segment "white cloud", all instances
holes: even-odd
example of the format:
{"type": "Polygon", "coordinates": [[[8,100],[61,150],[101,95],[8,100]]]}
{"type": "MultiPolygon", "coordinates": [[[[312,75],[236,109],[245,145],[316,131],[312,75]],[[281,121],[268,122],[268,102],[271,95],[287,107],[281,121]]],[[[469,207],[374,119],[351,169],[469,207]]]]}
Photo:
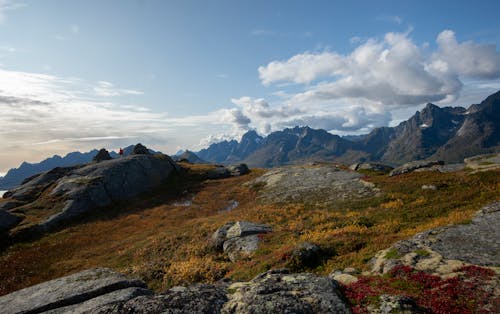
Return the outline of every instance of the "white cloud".
{"type": "MultiPolygon", "coordinates": [[[[55,153],[62,154],[77,150],[83,151],[95,148],[106,147],[111,149],[140,142],[151,145],[156,149],[168,152],[177,146],[188,147],[199,144],[199,139],[209,133],[223,132],[229,134],[234,133],[233,125],[234,121],[226,121],[223,110],[199,116],[172,117],[164,113],[153,113],[145,106],[128,105],[107,101],[106,97],[96,95],[93,85],[80,79],[0,69],[0,140],[4,148],[0,151],[1,171],[5,171],[23,161],[37,162],[55,153]]],[[[118,89],[115,93],[116,88],[109,82],[100,82],[98,86],[105,89],[105,95],[127,94],[138,94],[129,90],[118,89]]]]}
{"type": "Polygon", "coordinates": [[[144,92],[136,90],[130,89],[124,89],[116,88],[112,83],[105,81],[99,81],[95,87],[93,88],[96,95],[106,97],[110,97],[128,95],[142,95],[143,93],[144,92]]]}
{"type": "Polygon", "coordinates": [[[283,81],[290,81],[296,83],[309,83],[314,80],[320,78],[340,74],[346,65],[343,62],[343,57],[335,53],[326,52],[319,54],[313,54],[308,52],[294,56],[286,61],[273,61],[266,66],[262,66],[258,68],[260,79],[264,85],[269,85],[276,82],[283,81]]]}
{"type": "Polygon", "coordinates": [[[446,66],[446,70],[451,71],[465,77],[470,77],[484,79],[492,79],[500,77],[500,53],[496,50],[496,46],[492,44],[477,44],[471,41],[460,43],[457,42],[454,31],[449,30],[445,30],[438,35],[437,42],[439,46],[439,50],[433,56],[435,62],[441,66],[446,66]]]}
{"type": "Polygon", "coordinates": [[[294,96],[292,101],[297,103],[328,102],[344,98],[353,99],[362,99],[388,106],[415,106],[427,102],[450,102],[458,97],[463,85],[462,79],[471,77],[487,79],[500,77],[500,55],[494,45],[483,45],[470,42],[458,43],[452,31],[444,31],[436,38],[440,49],[432,54],[427,54],[410,39],[408,33],[387,33],[383,40],[369,39],[347,55],[341,55],[334,52],[308,53],[298,54],[285,61],[274,61],[258,69],[262,83],[267,86],[273,83],[286,82],[310,84],[319,79],[324,79],[294,96]]]}

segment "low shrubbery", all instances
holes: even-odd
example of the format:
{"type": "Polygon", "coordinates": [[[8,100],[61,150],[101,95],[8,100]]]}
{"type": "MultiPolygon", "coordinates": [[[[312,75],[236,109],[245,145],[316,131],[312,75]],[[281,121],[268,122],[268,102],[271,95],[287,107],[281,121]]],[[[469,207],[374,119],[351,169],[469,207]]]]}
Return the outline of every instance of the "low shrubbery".
{"type": "MultiPolygon", "coordinates": [[[[392,177],[381,175],[366,176],[365,180],[372,182],[383,191],[381,195],[365,199],[349,201],[329,206],[316,206],[300,202],[262,205],[255,201],[261,187],[243,185],[264,172],[257,169],[244,176],[219,180],[204,180],[208,166],[188,165],[187,172],[148,195],[115,207],[105,213],[97,213],[93,217],[33,242],[14,245],[0,255],[0,295],[14,290],[92,267],[108,267],[142,278],[154,289],[163,290],[174,285],[200,281],[209,282],[225,277],[235,280],[248,280],[263,271],[287,266],[297,244],[304,242],[316,244],[327,254],[320,265],[300,265],[296,268],[326,275],[333,269],[352,267],[362,270],[367,268],[366,263],[377,252],[398,241],[430,228],[469,221],[480,207],[498,199],[500,192],[500,170],[471,174],[466,172],[450,173],[421,172],[392,177]],[[233,263],[223,254],[210,249],[207,242],[212,233],[227,222],[245,220],[272,226],[273,232],[262,236],[260,246],[253,257],[233,263]],[[437,191],[420,189],[425,183],[439,187],[437,191]],[[239,205],[230,211],[224,210],[231,201],[237,201],[239,205]],[[179,199],[188,200],[187,205],[174,205],[179,199]]],[[[402,293],[425,290],[446,292],[445,285],[422,289],[412,272],[392,275],[393,289],[402,293]]],[[[379,279],[382,287],[388,278],[362,277],[359,283],[373,284],[375,290],[379,279]]],[[[365,298],[351,297],[352,302],[364,302],[365,298]]],[[[455,307],[471,308],[457,301],[455,307]]],[[[422,296],[419,303],[429,306],[422,296]]],[[[461,282],[457,287],[465,287],[461,282]]]]}
{"type": "Polygon", "coordinates": [[[412,298],[421,307],[432,313],[485,313],[494,312],[498,307],[500,300],[493,297],[492,287],[484,284],[492,279],[495,274],[492,270],[475,266],[465,266],[456,270],[460,275],[446,279],[415,270],[407,266],[396,266],[386,276],[361,276],[356,283],[343,287],[345,293],[352,305],[355,313],[365,313],[368,305],[377,306],[379,301],[379,296],[386,294],[393,295],[402,295],[412,298]]]}

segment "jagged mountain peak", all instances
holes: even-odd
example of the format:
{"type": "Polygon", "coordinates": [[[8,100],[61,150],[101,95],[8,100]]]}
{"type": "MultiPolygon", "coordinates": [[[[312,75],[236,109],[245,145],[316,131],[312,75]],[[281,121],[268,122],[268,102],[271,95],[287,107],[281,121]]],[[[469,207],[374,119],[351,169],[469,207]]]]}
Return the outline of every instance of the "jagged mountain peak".
{"type": "Polygon", "coordinates": [[[350,163],[362,160],[380,161],[395,165],[415,160],[435,157],[450,161],[458,161],[472,155],[494,151],[500,151],[500,91],[488,97],[482,102],[467,109],[460,107],[442,107],[429,103],[407,120],[394,127],[376,128],[357,142],[331,134],[327,131],[314,129],[307,126],[297,126],[268,134],[259,144],[249,146],[249,139],[258,136],[255,131],[249,131],[242,138],[241,142],[220,142],[197,154],[205,160],[219,162],[230,162],[243,161],[255,166],[272,166],[308,160],[331,160],[350,163]],[[219,159],[210,158],[210,155],[217,155],[219,159]]]}

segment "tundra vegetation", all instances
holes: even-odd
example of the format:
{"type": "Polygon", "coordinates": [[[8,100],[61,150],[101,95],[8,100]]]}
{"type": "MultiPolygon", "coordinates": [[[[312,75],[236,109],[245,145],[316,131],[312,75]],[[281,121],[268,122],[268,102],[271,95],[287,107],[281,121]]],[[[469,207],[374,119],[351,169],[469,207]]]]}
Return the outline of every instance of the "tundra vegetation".
{"type": "MultiPolygon", "coordinates": [[[[254,169],[247,175],[214,180],[207,179],[207,174],[215,166],[181,163],[185,171],[149,193],[129,201],[96,211],[55,232],[3,248],[0,257],[0,296],[12,291],[93,267],[107,267],[142,279],[153,289],[162,291],[175,285],[202,282],[211,283],[227,277],[234,281],[249,280],[258,274],[273,268],[289,267],[294,250],[299,243],[310,242],[320,246],[324,255],[319,264],[312,266],[293,263],[294,271],[305,271],[326,275],[335,269],[353,267],[360,271],[369,270],[368,262],[378,251],[388,248],[394,243],[428,229],[446,225],[468,223],[479,208],[498,199],[500,192],[500,169],[474,173],[469,169],[451,173],[429,172],[415,172],[391,177],[385,174],[363,170],[363,180],[374,184],[381,192],[372,196],[324,203],[319,193],[316,200],[296,198],[292,201],[277,203],[259,202],[259,195],[265,188],[265,184],[248,184],[265,173],[264,169],[254,169]],[[273,227],[273,232],[261,234],[259,248],[252,257],[233,262],[225,254],[214,249],[209,240],[214,231],[227,222],[244,220],[265,224],[273,227]],[[421,190],[422,185],[433,185],[437,189],[421,190]]],[[[367,303],[376,302],[376,297],[383,294],[396,293],[414,297],[418,304],[438,311],[446,306],[445,310],[467,309],[472,312],[485,296],[477,280],[491,276],[491,271],[480,268],[464,268],[462,277],[447,281],[400,266],[384,276],[361,276],[358,282],[344,287],[347,296],[356,311],[362,312],[367,303]],[[437,304],[436,300],[449,290],[456,294],[469,292],[470,297],[437,304]],[[432,295],[427,292],[429,287],[434,288],[432,295]]]]}

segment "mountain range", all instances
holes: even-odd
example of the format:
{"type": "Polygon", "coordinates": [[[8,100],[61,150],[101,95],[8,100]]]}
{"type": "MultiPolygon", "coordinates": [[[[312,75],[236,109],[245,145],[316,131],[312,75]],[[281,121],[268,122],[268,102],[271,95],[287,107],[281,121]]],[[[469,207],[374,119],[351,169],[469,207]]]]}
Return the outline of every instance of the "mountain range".
{"type": "Polygon", "coordinates": [[[245,162],[254,167],[268,167],[312,161],[332,161],[348,163],[367,161],[375,161],[395,165],[399,165],[409,161],[425,159],[439,159],[448,162],[460,162],[464,158],[474,155],[500,151],[500,91],[491,95],[479,104],[471,105],[468,109],[461,107],[440,107],[430,103],[423,109],[417,112],[409,119],[394,127],[383,127],[375,129],[367,135],[343,137],[305,126],[290,128],[275,132],[263,137],[252,131],[247,132],[239,142],[234,140],[216,143],[195,153],[203,160],[219,163],[245,162]]]}
{"type": "MultiPolygon", "coordinates": [[[[196,163],[203,161],[226,164],[244,162],[253,167],[269,167],[313,161],[332,161],[346,163],[373,161],[394,165],[399,165],[409,161],[425,159],[439,159],[448,162],[461,162],[464,158],[475,155],[500,151],[500,91],[491,95],[479,104],[473,104],[469,108],[457,107],[440,107],[430,103],[422,110],[417,112],[409,119],[394,127],[378,127],[368,134],[360,136],[349,136],[341,137],[320,129],[313,129],[307,126],[290,128],[271,133],[264,138],[252,130],[244,134],[240,141],[232,140],[212,144],[207,148],[194,153],[187,150],[183,158],[196,163]]],[[[0,190],[6,190],[19,185],[24,179],[33,175],[56,167],[69,166],[90,162],[98,150],[93,150],[85,153],[73,152],[63,157],[56,155],[39,163],[30,163],[24,162],[17,168],[10,169],[4,177],[0,177],[0,190]]],[[[126,157],[134,149],[132,145],[123,149],[126,157]]],[[[109,153],[114,159],[119,155],[115,152],[109,153]]]]}
{"type": "MultiPolygon", "coordinates": [[[[91,161],[98,151],[99,150],[95,149],[88,152],[73,152],[69,153],[63,157],[55,155],[38,163],[32,163],[24,162],[17,168],[13,168],[8,171],[4,177],[0,177],[0,190],[8,190],[21,184],[24,179],[39,173],[50,170],[56,167],[65,167],[88,163],[91,161]]],[[[123,149],[126,157],[132,152],[134,145],[131,145],[123,149]]],[[[111,157],[116,158],[119,156],[117,152],[110,152],[111,157]]]]}

